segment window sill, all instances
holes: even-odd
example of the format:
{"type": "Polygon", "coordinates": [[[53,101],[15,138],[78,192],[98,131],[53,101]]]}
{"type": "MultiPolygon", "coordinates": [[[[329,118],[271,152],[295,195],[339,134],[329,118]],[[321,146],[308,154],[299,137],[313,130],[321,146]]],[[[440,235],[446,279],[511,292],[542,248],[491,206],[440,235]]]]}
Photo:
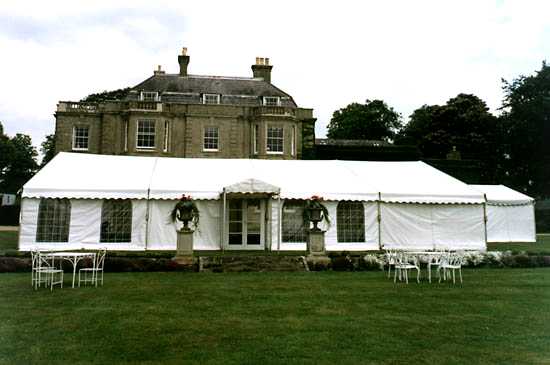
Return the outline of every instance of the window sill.
{"type": "Polygon", "coordinates": [[[72,151],[76,151],[80,152],[89,151],[89,149],[87,148],[72,148],[72,151]]]}
{"type": "Polygon", "coordinates": [[[154,147],[149,148],[145,147],[136,147],[136,152],[156,152],[156,148],[154,147]]]}
{"type": "Polygon", "coordinates": [[[283,152],[278,152],[266,151],[266,154],[275,155],[282,155],[285,153],[283,152]]]}
{"type": "Polygon", "coordinates": [[[219,149],[204,149],[201,151],[206,152],[219,152],[219,149]]]}

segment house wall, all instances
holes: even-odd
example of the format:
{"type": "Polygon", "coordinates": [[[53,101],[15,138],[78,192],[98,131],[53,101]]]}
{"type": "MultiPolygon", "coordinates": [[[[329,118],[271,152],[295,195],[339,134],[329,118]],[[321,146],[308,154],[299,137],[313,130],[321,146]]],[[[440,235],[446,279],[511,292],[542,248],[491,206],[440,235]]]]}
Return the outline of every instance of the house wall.
{"type": "MultiPolygon", "coordinates": [[[[296,159],[302,157],[303,123],[309,126],[314,123],[310,109],[294,109],[293,115],[289,114],[273,115],[263,114],[261,108],[225,105],[215,105],[159,103],[156,110],[136,110],[122,102],[112,102],[99,105],[93,112],[76,108],[68,108],[62,102],[56,114],[56,152],[71,152],[74,125],[85,125],[90,127],[89,153],[176,157],[290,159],[296,159]],[[155,149],[139,149],[136,145],[137,122],[141,119],[155,119],[155,149]],[[268,125],[284,127],[284,152],[280,154],[266,153],[266,134],[268,125]],[[219,151],[204,151],[203,146],[204,129],[207,126],[219,127],[219,151]],[[253,129],[256,124],[259,128],[258,155],[253,152],[253,129]],[[168,151],[164,151],[165,122],[168,122],[169,136],[168,151]],[[294,151],[290,148],[294,138],[294,151]]],[[[313,139],[308,134],[307,141],[313,139]]]]}

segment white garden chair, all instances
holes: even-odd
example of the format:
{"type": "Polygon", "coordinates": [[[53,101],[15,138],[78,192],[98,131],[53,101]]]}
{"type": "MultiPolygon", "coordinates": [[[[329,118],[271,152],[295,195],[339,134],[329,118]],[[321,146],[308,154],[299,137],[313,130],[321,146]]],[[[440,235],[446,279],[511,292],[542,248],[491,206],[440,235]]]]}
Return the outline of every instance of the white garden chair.
{"type": "Polygon", "coordinates": [[[49,258],[46,253],[36,250],[31,252],[32,274],[31,272],[32,281],[35,291],[43,282],[46,288],[49,286],[51,291],[53,291],[53,286],[59,284],[63,288],[63,270],[55,267],[53,258],[49,258]]]}
{"type": "Polygon", "coordinates": [[[82,281],[84,284],[89,282],[93,284],[97,287],[99,281],[101,281],[101,285],[103,286],[103,280],[104,264],[106,253],[106,249],[102,249],[96,253],[93,263],[93,267],[81,268],[79,272],[78,282],[79,288],[82,281]]]}
{"type": "Polygon", "coordinates": [[[408,270],[413,269],[417,269],[417,282],[420,282],[420,267],[419,262],[417,257],[413,255],[409,255],[405,252],[397,252],[396,257],[394,275],[394,284],[397,279],[398,274],[401,281],[404,277],[407,284],[408,284],[408,270]]]}
{"type": "Polygon", "coordinates": [[[385,259],[386,263],[388,266],[388,278],[392,277],[391,276],[391,266],[395,266],[396,258],[396,251],[389,249],[391,250],[386,250],[385,255],[385,259]]]}
{"type": "MultiPolygon", "coordinates": [[[[456,253],[448,253],[442,256],[440,264],[438,270],[438,276],[440,270],[443,270],[443,280],[450,279],[451,275],[450,271],[452,270],[452,274],[453,284],[457,283],[456,282],[455,277],[455,271],[458,270],[461,284],[463,282],[462,278],[461,267],[463,263],[463,255],[459,253],[455,252],[456,253]]],[[[441,282],[442,277],[439,275],[439,282],[441,282]]]]}
{"type": "Polygon", "coordinates": [[[431,280],[432,266],[435,266],[438,277],[439,279],[439,273],[440,273],[439,269],[441,262],[442,256],[446,254],[444,253],[446,252],[442,251],[438,254],[428,256],[428,262],[427,266],[428,270],[428,279],[431,284],[431,280]]]}

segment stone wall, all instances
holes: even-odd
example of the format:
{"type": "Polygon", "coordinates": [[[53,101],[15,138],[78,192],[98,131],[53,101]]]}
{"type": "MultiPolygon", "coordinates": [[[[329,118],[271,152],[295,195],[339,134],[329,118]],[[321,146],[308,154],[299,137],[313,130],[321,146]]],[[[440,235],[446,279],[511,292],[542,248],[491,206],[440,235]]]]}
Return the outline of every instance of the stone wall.
{"type": "Polygon", "coordinates": [[[65,151],[72,151],[72,137],[74,125],[86,125],[90,127],[89,153],[116,154],[149,156],[223,158],[293,159],[301,158],[304,140],[310,145],[315,136],[310,135],[314,127],[314,121],[311,117],[311,109],[279,109],[280,115],[268,114],[265,110],[252,107],[224,105],[196,105],[163,103],[153,110],[142,110],[132,109],[127,102],[110,102],[100,104],[92,112],[75,108],[61,107],[56,114],[56,152],[65,151]],[[140,149],[136,147],[137,123],[143,119],[155,120],[155,149],[140,149]],[[266,152],[266,135],[268,126],[282,127],[284,131],[284,145],[282,154],[266,152]],[[204,128],[211,126],[219,127],[219,151],[205,151],[203,147],[204,128]],[[258,153],[254,154],[254,129],[257,124],[259,133],[258,153]],[[168,129],[168,146],[165,152],[165,125],[168,129]],[[308,137],[303,136],[304,129],[303,125],[307,125],[308,137]]]}

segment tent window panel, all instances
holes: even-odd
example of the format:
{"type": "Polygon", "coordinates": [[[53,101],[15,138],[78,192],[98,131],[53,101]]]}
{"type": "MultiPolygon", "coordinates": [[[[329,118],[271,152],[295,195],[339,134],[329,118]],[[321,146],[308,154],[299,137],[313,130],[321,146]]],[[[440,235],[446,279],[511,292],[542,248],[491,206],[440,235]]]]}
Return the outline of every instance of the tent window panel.
{"type": "Polygon", "coordinates": [[[301,243],[307,241],[307,224],[304,224],[304,201],[298,201],[296,202],[285,202],[283,206],[282,217],[282,242],[287,243],[301,243]]]}
{"type": "Polygon", "coordinates": [[[106,242],[111,243],[124,242],[126,243],[131,242],[132,220],[132,205],[130,200],[104,200],[102,208],[100,242],[106,242]]]}
{"type": "Polygon", "coordinates": [[[364,208],[362,202],[339,202],[337,209],[337,238],[338,242],[365,242],[364,212],[364,208]]]}
{"type": "Polygon", "coordinates": [[[68,242],[69,232],[71,207],[69,199],[48,199],[44,198],[40,200],[38,217],[36,241],[39,242],[68,242]]]}

